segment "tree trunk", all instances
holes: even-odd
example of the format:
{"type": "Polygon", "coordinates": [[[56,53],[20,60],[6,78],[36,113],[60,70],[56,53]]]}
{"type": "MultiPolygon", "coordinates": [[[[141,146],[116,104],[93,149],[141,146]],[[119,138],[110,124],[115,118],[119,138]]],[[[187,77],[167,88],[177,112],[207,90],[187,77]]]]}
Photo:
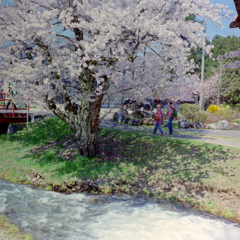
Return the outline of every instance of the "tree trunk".
{"type": "Polygon", "coordinates": [[[49,105],[49,109],[51,109],[56,116],[57,116],[69,125],[77,140],[78,149],[78,153],[86,157],[92,157],[98,155],[100,152],[100,146],[98,138],[98,133],[100,121],[100,112],[102,100],[102,96],[94,102],[90,102],[87,100],[82,100],[80,105],[79,105],[77,113],[72,110],[74,108],[65,105],[66,109],[67,107],[69,111],[65,112],[60,111],[57,109],[55,104],[49,105]]]}
{"type": "MultiPolygon", "coordinates": [[[[93,95],[95,89],[94,80],[91,76],[91,72],[87,69],[82,76],[81,80],[82,79],[80,88],[82,93],[82,97],[78,106],[77,111],[74,107],[67,94],[63,98],[64,104],[64,110],[59,109],[55,103],[51,100],[47,100],[48,108],[57,116],[69,125],[72,131],[75,135],[77,139],[78,149],[78,153],[86,157],[92,157],[97,155],[101,153],[99,141],[98,137],[98,133],[100,121],[100,114],[101,106],[104,94],[97,95],[93,95]]],[[[108,87],[108,85],[104,86],[104,92],[108,87]]]]}
{"type": "Polygon", "coordinates": [[[100,115],[101,99],[100,99],[96,102],[91,103],[87,101],[85,101],[85,105],[82,101],[81,103],[81,107],[80,105],[79,108],[77,116],[75,119],[75,121],[70,124],[70,126],[73,132],[74,132],[77,139],[78,147],[78,153],[86,157],[90,157],[95,156],[100,153],[100,146],[98,138],[98,133],[100,121],[99,120],[100,115]]]}

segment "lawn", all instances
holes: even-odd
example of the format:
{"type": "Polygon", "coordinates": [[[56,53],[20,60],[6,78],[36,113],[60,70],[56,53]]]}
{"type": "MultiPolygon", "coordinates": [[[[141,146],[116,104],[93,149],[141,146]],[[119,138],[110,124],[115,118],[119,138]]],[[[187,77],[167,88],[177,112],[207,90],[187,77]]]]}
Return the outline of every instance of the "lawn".
{"type": "Polygon", "coordinates": [[[240,191],[239,171],[240,173],[239,149],[230,148],[196,141],[156,135],[143,131],[127,131],[107,129],[100,129],[99,136],[102,150],[100,155],[94,158],[87,158],[77,155],[76,141],[66,124],[56,118],[48,118],[41,122],[32,124],[28,129],[24,129],[10,136],[4,135],[0,136],[0,160],[1,170],[0,177],[15,182],[30,184],[40,187],[65,193],[78,192],[89,192],[95,194],[112,194],[119,192],[134,194],[138,193],[169,200],[181,202],[185,205],[191,207],[197,207],[228,218],[234,221],[240,222],[240,208],[238,198],[240,191]]]}

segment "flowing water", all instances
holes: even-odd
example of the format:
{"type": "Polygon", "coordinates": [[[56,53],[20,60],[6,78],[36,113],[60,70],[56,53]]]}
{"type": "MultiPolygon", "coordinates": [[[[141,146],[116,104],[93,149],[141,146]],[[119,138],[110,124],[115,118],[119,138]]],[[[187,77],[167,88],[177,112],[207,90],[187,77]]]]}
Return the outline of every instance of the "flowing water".
{"type": "Polygon", "coordinates": [[[93,239],[110,240],[216,240],[240,240],[240,229],[238,225],[199,211],[188,209],[161,201],[156,201],[143,197],[135,197],[126,195],[112,196],[97,196],[78,194],[65,195],[53,192],[50,192],[28,186],[15,184],[10,183],[4,180],[0,179],[0,213],[4,213],[11,221],[32,234],[35,240],[89,240],[93,239]]]}

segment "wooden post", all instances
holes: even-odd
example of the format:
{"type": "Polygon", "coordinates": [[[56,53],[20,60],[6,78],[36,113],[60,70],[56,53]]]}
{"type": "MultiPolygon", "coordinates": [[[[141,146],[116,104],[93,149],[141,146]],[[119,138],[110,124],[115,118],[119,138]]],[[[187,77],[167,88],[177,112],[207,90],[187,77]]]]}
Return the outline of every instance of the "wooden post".
{"type": "Polygon", "coordinates": [[[15,110],[14,112],[15,108],[14,110],[14,105],[12,101],[12,115],[14,118],[15,114],[15,110]]]}
{"type": "Polygon", "coordinates": [[[26,126],[28,129],[28,120],[29,112],[29,108],[27,106],[27,120],[26,118],[27,122],[26,126]]]}
{"type": "Polygon", "coordinates": [[[6,107],[6,102],[5,104],[6,98],[6,93],[3,94],[4,100],[4,110],[6,107]]]}
{"type": "Polygon", "coordinates": [[[30,98],[28,98],[27,111],[27,129],[28,127],[28,120],[29,116],[30,104],[30,98]]]}

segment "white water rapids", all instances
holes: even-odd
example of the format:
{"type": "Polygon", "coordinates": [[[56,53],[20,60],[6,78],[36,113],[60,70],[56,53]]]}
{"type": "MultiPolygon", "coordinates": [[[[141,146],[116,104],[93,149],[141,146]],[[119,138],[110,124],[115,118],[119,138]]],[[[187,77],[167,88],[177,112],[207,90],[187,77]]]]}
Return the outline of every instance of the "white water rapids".
{"type": "Polygon", "coordinates": [[[0,180],[0,214],[4,213],[11,221],[32,234],[35,240],[89,240],[93,239],[108,240],[240,240],[240,227],[236,224],[215,217],[209,214],[188,209],[161,201],[155,201],[142,197],[132,197],[127,195],[119,196],[92,196],[81,194],[77,194],[65,195],[53,192],[50,192],[28,186],[13,184],[1,179],[0,180]]]}

